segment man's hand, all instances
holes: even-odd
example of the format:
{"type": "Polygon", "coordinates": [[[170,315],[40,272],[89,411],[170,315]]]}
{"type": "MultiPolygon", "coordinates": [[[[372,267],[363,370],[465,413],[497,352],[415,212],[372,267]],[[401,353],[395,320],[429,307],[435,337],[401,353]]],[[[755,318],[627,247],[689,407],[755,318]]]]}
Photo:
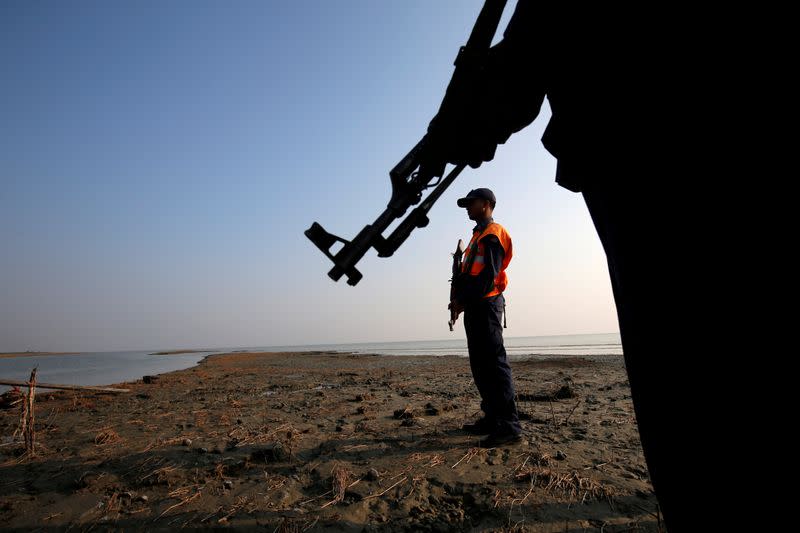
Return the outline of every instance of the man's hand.
{"type": "Polygon", "coordinates": [[[449,303],[448,308],[453,316],[454,319],[457,319],[460,314],[464,311],[464,305],[454,300],[449,303]]]}
{"type": "Polygon", "coordinates": [[[428,132],[432,154],[439,163],[466,164],[474,168],[493,159],[498,145],[506,142],[511,135],[529,125],[537,116],[546,91],[529,71],[531,58],[520,54],[520,49],[512,43],[502,41],[490,49],[484,64],[473,71],[468,81],[460,86],[448,88],[447,100],[450,104],[440,109],[429,125],[428,132]]]}

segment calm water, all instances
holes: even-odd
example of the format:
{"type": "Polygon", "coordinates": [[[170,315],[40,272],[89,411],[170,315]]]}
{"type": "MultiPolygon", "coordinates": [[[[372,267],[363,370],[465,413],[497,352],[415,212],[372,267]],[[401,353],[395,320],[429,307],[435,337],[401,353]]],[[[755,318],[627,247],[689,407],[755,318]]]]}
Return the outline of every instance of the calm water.
{"type": "MultiPolygon", "coordinates": [[[[360,353],[413,356],[418,355],[467,355],[466,342],[463,338],[452,340],[318,345],[249,347],[230,347],[190,354],[170,355],[150,355],[153,351],[95,352],[74,355],[27,357],[0,359],[0,378],[15,380],[27,380],[33,367],[38,367],[37,380],[41,382],[88,385],[108,384],[139,379],[143,376],[168,372],[191,367],[210,354],[236,350],[257,351],[331,351],[347,353],[360,353]]],[[[505,345],[511,361],[538,355],[567,355],[622,354],[619,334],[593,334],[587,335],[545,336],[539,337],[509,337],[505,339],[505,345]]],[[[0,386],[1,393],[10,387],[0,386]]]]}
{"type": "MultiPolygon", "coordinates": [[[[505,337],[505,346],[510,359],[523,356],[536,355],[622,354],[619,333],[602,334],[524,337],[505,337]]],[[[466,339],[454,339],[452,340],[370,343],[293,346],[254,347],[247,350],[256,351],[297,351],[301,350],[318,351],[329,351],[394,355],[454,355],[467,356],[466,339]]]]}
{"type": "MultiPolygon", "coordinates": [[[[69,355],[36,356],[0,359],[0,377],[12,380],[28,380],[32,369],[37,366],[37,381],[50,383],[88,385],[101,385],[136,380],[143,376],[168,372],[187,368],[195,365],[206,356],[217,351],[174,355],[150,355],[153,351],[125,351],[121,352],[94,352],[69,355]]],[[[0,393],[11,388],[0,385],[0,393]]]]}

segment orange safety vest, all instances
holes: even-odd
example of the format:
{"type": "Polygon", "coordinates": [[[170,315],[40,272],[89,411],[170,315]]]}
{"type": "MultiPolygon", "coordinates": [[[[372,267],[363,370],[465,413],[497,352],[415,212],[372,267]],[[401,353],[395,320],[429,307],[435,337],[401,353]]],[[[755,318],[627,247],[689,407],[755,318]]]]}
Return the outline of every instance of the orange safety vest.
{"type": "Polygon", "coordinates": [[[512,248],[512,242],[509,234],[505,228],[498,223],[492,222],[485,229],[482,233],[475,231],[466,250],[462,264],[462,272],[467,273],[473,276],[477,276],[485,266],[484,258],[485,248],[484,244],[479,241],[488,235],[495,235],[498,239],[504,251],[504,256],[500,271],[495,279],[493,288],[483,297],[486,298],[500,294],[505,290],[508,284],[508,277],[505,271],[509,264],[513,255],[512,248]]]}

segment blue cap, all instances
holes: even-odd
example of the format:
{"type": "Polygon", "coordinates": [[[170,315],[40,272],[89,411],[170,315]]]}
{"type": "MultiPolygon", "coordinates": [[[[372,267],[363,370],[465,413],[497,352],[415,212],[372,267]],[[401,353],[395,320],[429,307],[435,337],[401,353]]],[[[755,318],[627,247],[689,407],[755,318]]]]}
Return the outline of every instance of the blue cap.
{"type": "Polygon", "coordinates": [[[470,191],[465,197],[458,199],[457,204],[460,207],[466,207],[470,204],[473,199],[480,199],[487,200],[495,204],[496,202],[496,198],[494,194],[490,189],[486,188],[478,188],[470,191]]]}

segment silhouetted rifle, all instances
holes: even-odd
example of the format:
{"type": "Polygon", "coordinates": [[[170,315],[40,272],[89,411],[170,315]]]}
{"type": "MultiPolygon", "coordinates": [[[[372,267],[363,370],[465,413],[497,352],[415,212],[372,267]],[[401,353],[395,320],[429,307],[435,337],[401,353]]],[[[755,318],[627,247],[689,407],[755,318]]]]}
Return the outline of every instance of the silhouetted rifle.
{"type": "MultiPolygon", "coordinates": [[[[450,281],[451,285],[450,298],[451,306],[456,294],[459,275],[460,275],[462,266],[463,254],[465,250],[465,246],[463,240],[459,239],[456,250],[453,254],[452,269],[452,276],[450,281]]],[[[450,319],[448,323],[450,331],[454,331],[454,326],[458,318],[458,314],[452,307],[450,310],[450,319]]]]}
{"type": "MultiPolygon", "coordinates": [[[[336,282],[345,274],[348,284],[354,286],[361,280],[362,274],[354,267],[371,247],[375,248],[379,257],[390,257],[410,235],[414,229],[427,226],[429,222],[427,214],[437,200],[462,171],[466,165],[457,165],[442,179],[444,164],[426,134],[417,144],[390,172],[392,194],[386,210],[370,225],[365,226],[351,242],[328,232],[316,221],[304,234],[335,264],[328,274],[336,282]],[[382,234],[394,220],[404,216],[409,207],[420,202],[423,190],[435,187],[422,203],[411,212],[387,238],[382,234]],[[330,248],[339,241],[343,246],[334,256],[330,248]]],[[[466,45],[461,47],[454,63],[455,69],[440,107],[440,113],[452,106],[461,91],[460,87],[465,86],[473,79],[473,73],[480,69],[495,33],[507,0],[486,0],[477,19],[466,45]]]]}

